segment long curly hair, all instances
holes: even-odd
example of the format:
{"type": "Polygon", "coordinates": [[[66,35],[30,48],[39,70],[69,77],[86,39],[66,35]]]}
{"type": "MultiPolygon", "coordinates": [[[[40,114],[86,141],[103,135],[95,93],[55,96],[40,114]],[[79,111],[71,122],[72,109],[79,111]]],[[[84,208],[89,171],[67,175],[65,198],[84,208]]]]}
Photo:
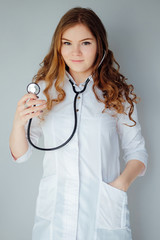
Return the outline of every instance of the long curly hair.
{"type": "Polygon", "coordinates": [[[60,85],[64,82],[65,71],[68,67],[65,63],[63,58],[61,54],[61,41],[64,31],[78,24],[84,24],[90,31],[97,40],[97,53],[93,68],[92,76],[94,81],[92,89],[94,93],[97,100],[104,103],[105,107],[102,113],[104,112],[106,108],[112,109],[121,114],[127,114],[124,107],[124,103],[126,100],[129,104],[129,110],[128,114],[130,120],[134,122],[133,127],[136,123],[135,121],[131,116],[133,112],[134,108],[134,102],[137,103],[139,99],[133,91],[134,89],[133,85],[125,83],[127,79],[119,72],[120,66],[115,59],[112,51],[108,47],[107,34],[103,24],[100,19],[95,13],[94,11],[88,8],[75,7],[66,12],[59,22],[53,36],[50,48],[48,53],[40,64],[40,68],[36,75],[33,77],[33,81],[37,83],[43,79],[46,83],[46,87],[43,91],[46,97],[47,101],[47,110],[48,112],[57,104],[63,101],[66,95],[65,91],[63,89],[60,85]],[[56,99],[52,99],[49,93],[50,88],[52,87],[53,83],[58,94],[56,99]],[[100,99],[96,93],[95,87],[99,88],[103,94],[103,99],[100,99]],[[106,54],[101,66],[99,66],[105,50],[106,54]]]}

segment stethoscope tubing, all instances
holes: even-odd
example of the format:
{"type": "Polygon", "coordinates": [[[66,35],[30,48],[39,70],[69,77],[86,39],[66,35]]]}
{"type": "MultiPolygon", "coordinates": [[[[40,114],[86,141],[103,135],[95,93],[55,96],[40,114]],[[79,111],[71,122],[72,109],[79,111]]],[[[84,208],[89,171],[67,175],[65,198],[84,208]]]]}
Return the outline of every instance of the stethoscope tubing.
{"type": "Polygon", "coordinates": [[[76,91],[75,87],[73,82],[69,79],[70,83],[72,84],[73,90],[76,94],[74,98],[73,109],[74,107],[74,117],[75,119],[74,126],[71,136],[62,144],[56,147],[50,148],[42,148],[35,145],[31,140],[30,135],[30,131],[32,120],[32,118],[30,119],[28,124],[27,135],[29,143],[35,148],[39,150],[46,151],[51,151],[56,150],[63,147],[64,146],[72,139],[76,131],[77,127],[77,121],[76,104],[77,98],[80,93],[84,92],[86,88],[88,83],[89,83],[90,79],[88,78],[86,81],[84,88],[80,91],[76,91]]]}

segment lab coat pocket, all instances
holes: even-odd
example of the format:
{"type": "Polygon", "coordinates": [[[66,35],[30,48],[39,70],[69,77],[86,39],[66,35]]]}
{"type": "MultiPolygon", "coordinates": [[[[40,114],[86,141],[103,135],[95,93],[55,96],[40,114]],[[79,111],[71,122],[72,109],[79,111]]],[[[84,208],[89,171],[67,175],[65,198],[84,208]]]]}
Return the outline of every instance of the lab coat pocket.
{"type": "Polygon", "coordinates": [[[39,187],[39,191],[37,199],[36,208],[36,215],[40,217],[48,220],[52,220],[53,218],[54,210],[55,206],[56,190],[56,175],[49,175],[51,176],[44,177],[41,179],[39,187]]]}
{"type": "Polygon", "coordinates": [[[129,227],[129,214],[127,206],[128,199],[127,198],[127,193],[123,191],[113,187],[110,185],[102,181],[100,185],[99,202],[98,207],[97,224],[97,228],[102,228],[110,230],[119,229],[129,227]]]}

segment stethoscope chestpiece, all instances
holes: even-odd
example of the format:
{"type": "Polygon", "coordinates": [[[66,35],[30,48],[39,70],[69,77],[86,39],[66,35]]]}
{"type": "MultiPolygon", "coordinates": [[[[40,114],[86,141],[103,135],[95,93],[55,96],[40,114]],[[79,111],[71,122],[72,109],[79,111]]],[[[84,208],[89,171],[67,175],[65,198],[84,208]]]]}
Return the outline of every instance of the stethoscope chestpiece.
{"type": "Polygon", "coordinates": [[[30,83],[29,85],[28,83],[27,90],[28,93],[34,93],[32,94],[38,95],[40,91],[40,88],[38,84],[34,83],[30,83]]]}

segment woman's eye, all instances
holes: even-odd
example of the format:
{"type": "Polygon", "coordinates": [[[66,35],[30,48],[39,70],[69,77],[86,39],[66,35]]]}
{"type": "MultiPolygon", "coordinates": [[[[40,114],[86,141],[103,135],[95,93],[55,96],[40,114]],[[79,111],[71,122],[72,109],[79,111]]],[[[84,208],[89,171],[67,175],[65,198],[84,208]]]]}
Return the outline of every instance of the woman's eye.
{"type": "Polygon", "coordinates": [[[85,41],[87,42],[83,42],[83,45],[88,45],[92,43],[85,41]]]}
{"type": "Polygon", "coordinates": [[[70,45],[70,42],[63,42],[64,45],[70,45]]]}

